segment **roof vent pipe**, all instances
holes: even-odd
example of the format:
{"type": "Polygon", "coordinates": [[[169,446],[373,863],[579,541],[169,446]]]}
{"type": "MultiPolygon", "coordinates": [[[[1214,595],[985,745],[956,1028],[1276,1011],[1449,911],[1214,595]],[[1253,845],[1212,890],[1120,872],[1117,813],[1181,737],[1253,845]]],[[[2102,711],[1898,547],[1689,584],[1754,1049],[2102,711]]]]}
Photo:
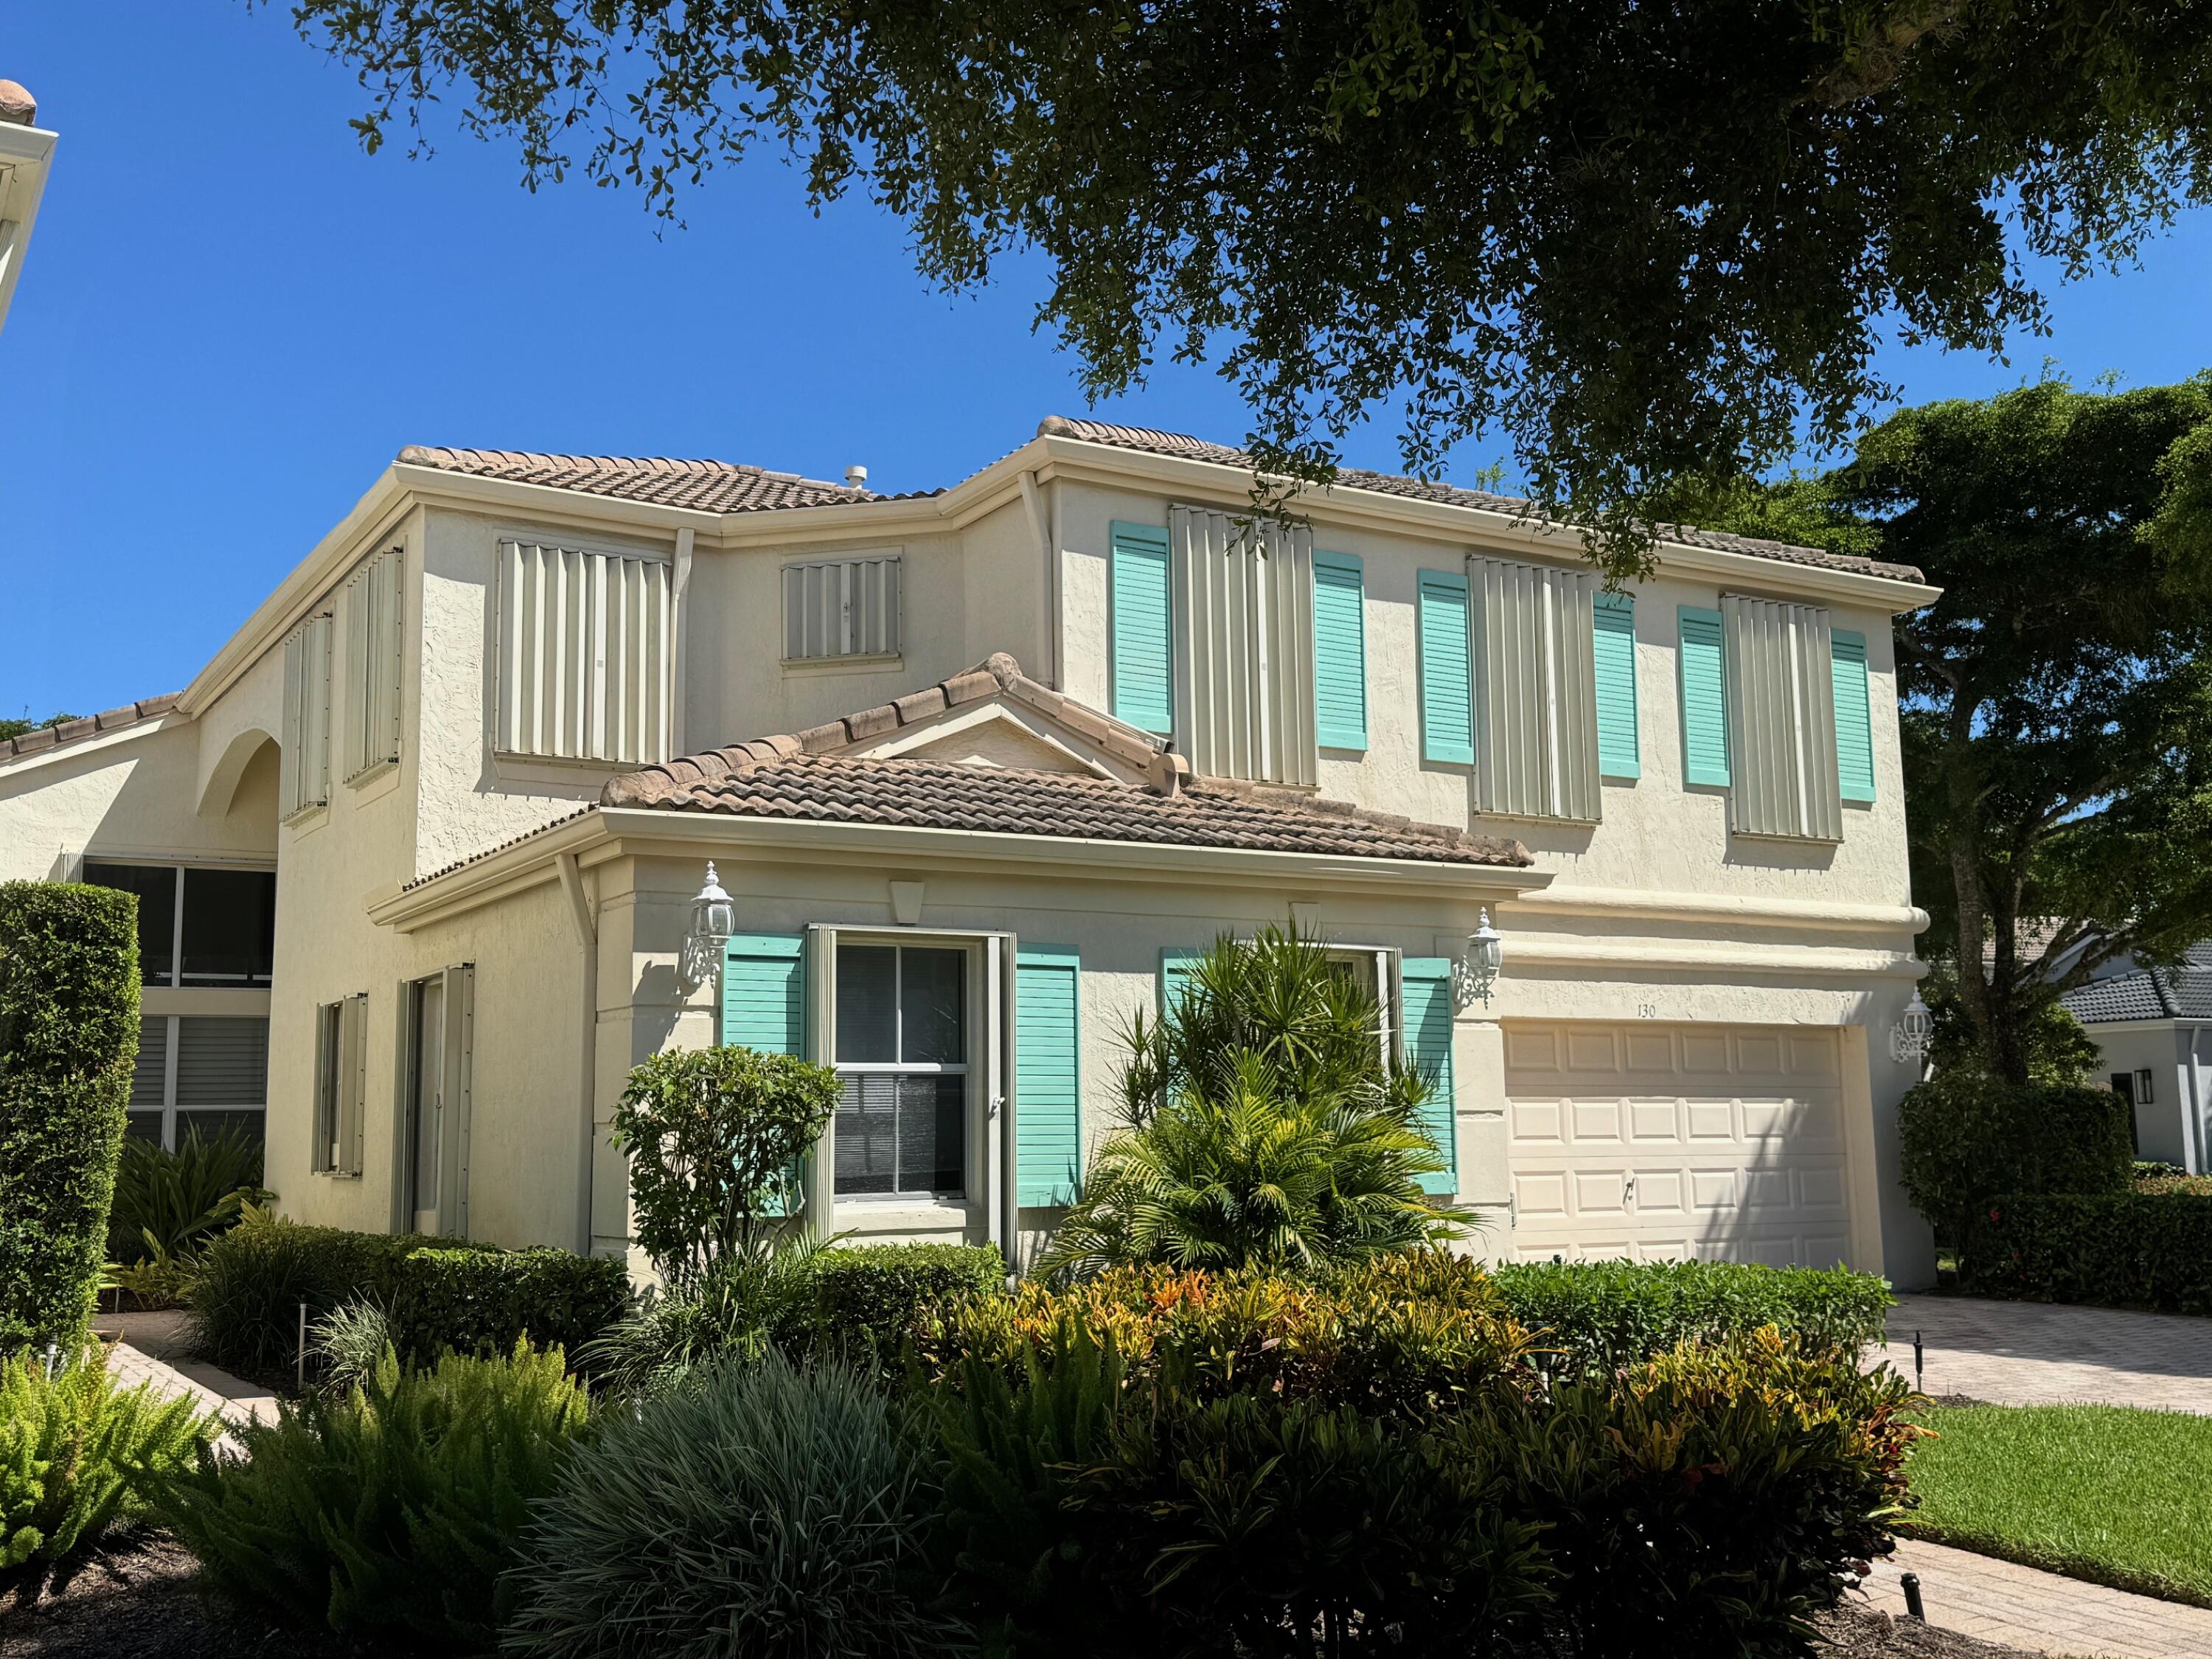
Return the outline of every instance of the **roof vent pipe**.
{"type": "Polygon", "coordinates": [[[848,487],[856,490],[865,489],[868,475],[868,469],[864,465],[849,465],[844,469],[843,477],[848,487]]]}

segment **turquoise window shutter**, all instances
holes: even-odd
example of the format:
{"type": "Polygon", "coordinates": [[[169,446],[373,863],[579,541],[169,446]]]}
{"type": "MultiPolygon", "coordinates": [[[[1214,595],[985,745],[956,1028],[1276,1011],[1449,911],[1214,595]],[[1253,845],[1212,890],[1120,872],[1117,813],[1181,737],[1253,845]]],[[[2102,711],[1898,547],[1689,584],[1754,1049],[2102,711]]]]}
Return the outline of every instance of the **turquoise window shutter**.
{"type": "Polygon", "coordinates": [[[1315,673],[1317,742],[1322,746],[1364,751],[1367,746],[1364,623],[1364,571],[1362,561],[1354,556],[1316,550],[1313,556],[1314,585],[1315,673]]]}
{"type": "Polygon", "coordinates": [[[1875,798],[1866,640],[1863,634],[1837,630],[1832,634],[1832,668],[1836,748],[1840,796],[1846,801],[1872,802],[1875,798]]]}
{"type": "Polygon", "coordinates": [[[1634,599],[1629,593],[1599,593],[1595,599],[1593,614],[1595,705],[1600,775],[1620,780],[1640,777],[1638,717],[1634,599]]]}
{"type": "Polygon", "coordinates": [[[1079,955],[1072,948],[1024,946],[1018,951],[1017,963],[1016,1044],[1018,1202],[1024,1207],[1067,1206],[1077,1200],[1081,1170],[1079,1090],[1079,955]]]}
{"type": "Polygon", "coordinates": [[[1723,628],[1719,611],[1685,606],[1678,610],[1680,677],[1683,738],[1684,779],[1687,784],[1728,787],[1730,781],[1723,628]]]}
{"type": "Polygon", "coordinates": [[[1424,757],[1426,760],[1469,765],[1474,763],[1468,586],[1465,574],[1422,570],[1419,575],[1419,676],[1424,757]]]}
{"type": "Polygon", "coordinates": [[[1109,606],[1112,714],[1117,718],[1146,731],[1167,736],[1172,730],[1171,619],[1169,541],[1165,528],[1116,522],[1112,525],[1109,606]]]}
{"type": "MultiPolygon", "coordinates": [[[[720,1040],[725,1046],[745,1046],[762,1052],[800,1056],[806,1054],[805,941],[803,935],[747,934],[733,936],[726,945],[720,1040]]],[[[803,1185],[803,1175],[793,1170],[793,1176],[803,1185]]],[[[780,1204],[768,1212],[781,1214],[780,1204]]]]}
{"type": "Polygon", "coordinates": [[[1431,1092],[1421,1112],[1421,1121],[1449,1167],[1421,1178],[1423,1191],[1432,1195],[1451,1195],[1460,1189],[1456,1162],[1455,1094],[1453,1058],[1454,1006],[1451,959],[1408,957],[1402,961],[1401,976],[1404,1004],[1404,1025],[1409,1061],[1431,1082],[1431,1092]]]}
{"type": "Polygon", "coordinates": [[[1164,1018],[1174,1012],[1190,978],[1193,964],[1203,952],[1186,948],[1167,947],[1161,950],[1158,986],[1160,1015],[1164,1018]]]}

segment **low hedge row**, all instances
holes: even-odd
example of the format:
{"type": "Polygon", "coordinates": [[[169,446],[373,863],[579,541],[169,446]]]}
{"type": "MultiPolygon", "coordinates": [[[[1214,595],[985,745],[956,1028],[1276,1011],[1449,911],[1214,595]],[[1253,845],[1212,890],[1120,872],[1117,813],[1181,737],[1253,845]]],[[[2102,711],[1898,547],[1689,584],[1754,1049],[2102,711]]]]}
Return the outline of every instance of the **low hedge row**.
{"type": "Polygon", "coordinates": [[[1712,1261],[1645,1262],[1616,1261],[1509,1264],[1491,1270],[1505,1310],[1534,1333],[1534,1346],[1557,1381],[1601,1376],[1666,1352],[1684,1342],[1713,1343],[1773,1325],[1809,1350],[1846,1350],[1856,1354],[1881,1339],[1892,1299],[1887,1282],[1877,1275],[1844,1269],[1771,1268],[1754,1264],[1712,1261]]]}
{"type": "Polygon", "coordinates": [[[823,1250],[809,1257],[799,1273],[800,1284],[770,1331],[774,1340],[789,1354],[817,1354],[848,1347],[866,1347],[881,1362],[892,1362],[924,1310],[962,1304],[1000,1292],[1006,1279],[1005,1261],[996,1248],[941,1243],[866,1244],[823,1250]]]}
{"type": "Polygon", "coordinates": [[[1970,1294],[2012,1299],[2133,1304],[2172,1313],[2212,1314],[2212,1195],[2182,1192],[2014,1196],[1992,1199],[1974,1218],[1959,1261],[1960,1289],[1970,1294]]]}
{"type": "Polygon", "coordinates": [[[191,1298],[196,1346],[208,1358],[231,1369],[265,1376],[290,1370],[295,1359],[301,1302],[312,1322],[349,1302],[367,1300],[386,1310],[403,1361],[427,1366],[448,1350],[465,1354],[503,1353],[525,1334],[539,1346],[575,1348],[619,1315],[629,1296],[626,1263],[616,1258],[584,1257],[553,1248],[508,1250],[465,1241],[370,1234],[257,1217],[216,1240],[206,1249],[191,1298]]]}

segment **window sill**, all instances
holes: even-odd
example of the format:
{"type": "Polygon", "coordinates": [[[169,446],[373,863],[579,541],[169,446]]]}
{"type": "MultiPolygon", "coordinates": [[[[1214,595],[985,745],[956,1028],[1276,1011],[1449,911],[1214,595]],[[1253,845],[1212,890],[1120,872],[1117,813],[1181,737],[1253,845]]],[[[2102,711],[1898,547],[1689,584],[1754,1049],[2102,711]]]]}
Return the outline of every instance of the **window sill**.
{"type": "Polygon", "coordinates": [[[343,780],[347,787],[355,792],[355,805],[363,805],[392,793],[398,785],[399,768],[398,759],[381,761],[343,780]]]}
{"type": "Polygon", "coordinates": [[[909,1198],[881,1198],[847,1196],[836,1200],[834,1218],[836,1230],[860,1234],[945,1232],[965,1230],[974,1220],[975,1206],[968,1200],[919,1200],[909,1198]]]}
{"type": "Polygon", "coordinates": [[[302,836],[320,829],[328,819],[329,809],[327,802],[310,807],[304,807],[281,821],[283,827],[291,831],[296,836],[302,836]]]}
{"type": "Polygon", "coordinates": [[[812,676],[834,675],[841,672],[866,673],[892,672],[903,668],[902,651],[885,653],[853,654],[819,658],[780,659],[780,667],[786,672],[812,676]]]}

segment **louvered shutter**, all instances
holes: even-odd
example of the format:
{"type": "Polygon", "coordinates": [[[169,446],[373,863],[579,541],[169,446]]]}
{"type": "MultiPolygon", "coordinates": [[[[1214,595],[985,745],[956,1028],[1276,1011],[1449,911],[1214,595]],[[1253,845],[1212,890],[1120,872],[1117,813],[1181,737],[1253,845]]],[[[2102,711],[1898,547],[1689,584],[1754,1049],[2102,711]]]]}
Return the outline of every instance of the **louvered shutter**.
{"type": "Polygon", "coordinates": [[[1833,681],[1828,614],[1824,609],[1726,594],[1722,602],[1726,665],[1729,679],[1729,738],[1731,758],[1730,824],[1735,833],[1826,841],[1840,840],[1842,827],[1836,750],[1833,681]]]}
{"type": "Polygon", "coordinates": [[[1593,601],[1593,649],[1599,770],[1603,777],[1636,780],[1640,775],[1633,596],[1625,593],[1599,593],[1593,601]]]}
{"type": "Polygon", "coordinates": [[[672,567],[664,560],[612,555],[509,541],[501,544],[499,608],[498,747],[509,754],[641,765],[669,759],[672,744],[672,567]]]}
{"type": "Polygon", "coordinates": [[[1158,991],[1159,1011],[1164,1018],[1171,1016],[1178,1007],[1190,981],[1194,964],[1203,953],[1194,950],[1168,946],[1160,951],[1158,991]]]}
{"type": "Polygon", "coordinates": [[[1143,730],[1165,736],[1171,732],[1173,715],[1172,654],[1169,540],[1165,529],[1116,522],[1112,526],[1109,603],[1111,702],[1114,716],[1143,730]]]}
{"type": "Polygon", "coordinates": [[[1468,591],[1465,574],[1424,570],[1419,576],[1419,661],[1424,757],[1431,761],[1471,765],[1474,762],[1468,591]]]}
{"type": "Polygon", "coordinates": [[[1172,627],[1171,707],[1173,732],[1197,775],[1304,786],[1316,782],[1312,547],[1310,527],[1176,504],[1170,508],[1170,611],[1172,627]]]}
{"type": "Polygon", "coordinates": [[[1475,763],[1480,810],[1496,814],[1595,822],[1601,813],[1595,721],[1591,604],[1595,580],[1587,574],[1486,557],[1469,560],[1474,604],[1475,763]]]}
{"type": "Polygon", "coordinates": [[[1831,635],[1835,738],[1840,799],[1853,802],[1872,802],[1875,798],[1875,781],[1872,750],[1870,705],[1865,635],[1837,629],[1831,635]]]}
{"type": "MultiPolygon", "coordinates": [[[[725,1045],[742,1046],[769,1053],[803,1057],[808,1053],[805,942],[804,935],[747,934],[733,936],[726,947],[720,1041],[725,1045]]],[[[803,1174],[793,1170],[793,1190],[804,1193],[803,1174]]],[[[768,1212],[782,1214],[780,1205],[768,1212]]]]}
{"type": "Polygon", "coordinates": [[[1322,747],[1364,751],[1367,746],[1364,614],[1364,566],[1358,556],[1316,550],[1313,555],[1314,603],[1314,674],[1317,743],[1322,747]]]}
{"type": "Polygon", "coordinates": [[[327,805],[329,796],[330,695],[332,619],[326,615],[311,618],[289,637],[285,644],[283,728],[280,757],[280,817],[288,819],[327,805]]]}
{"type": "Polygon", "coordinates": [[[398,759],[401,649],[400,608],[401,555],[392,550],[369,560],[346,586],[347,643],[347,743],[344,775],[349,781],[398,759]]]}
{"type": "Polygon", "coordinates": [[[1454,1007],[1451,959],[1409,957],[1403,960],[1401,974],[1404,1006],[1403,1022],[1409,1063],[1431,1083],[1431,1092],[1421,1110],[1421,1121],[1448,1168],[1420,1177],[1423,1191],[1432,1195],[1454,1195],[1461,1188],[1457,1161],[1455,1081],[1453,1058],[1454,1007]]]}
{"type": "Polygon", "coordinates": [[[1684,780],[1686,784],[1727,787],[1730,781],[1729,729],[1721,615],[1716,611],[1684,606],[1678,609],[1678,649],[1683,742],[1684,780]]]}
{"type": "Polygon", "coordinates": [[[898,555],[792,564],[783,567],[784,659],[793,661],[896,654],[902,647],[902,565],[898,555]]]}
{"type": "Polygon", "coordinates": [[[141,1019],[139,1044],[135,1056],[129,1107],[131,1110],[160,1112],[167,1105],[169,1018],[154,1017],[141,1019]]]}
{"type": "Polygon", "coordinates": [[[1081,1175],[1079,1090],[1079,960],[1074,949],[1024,945],[1018,951],[1016,999],[1016,1133],[1018,1205],[1029,1207],[1067,1206],[1076,1201],[1081,1175]]]}

